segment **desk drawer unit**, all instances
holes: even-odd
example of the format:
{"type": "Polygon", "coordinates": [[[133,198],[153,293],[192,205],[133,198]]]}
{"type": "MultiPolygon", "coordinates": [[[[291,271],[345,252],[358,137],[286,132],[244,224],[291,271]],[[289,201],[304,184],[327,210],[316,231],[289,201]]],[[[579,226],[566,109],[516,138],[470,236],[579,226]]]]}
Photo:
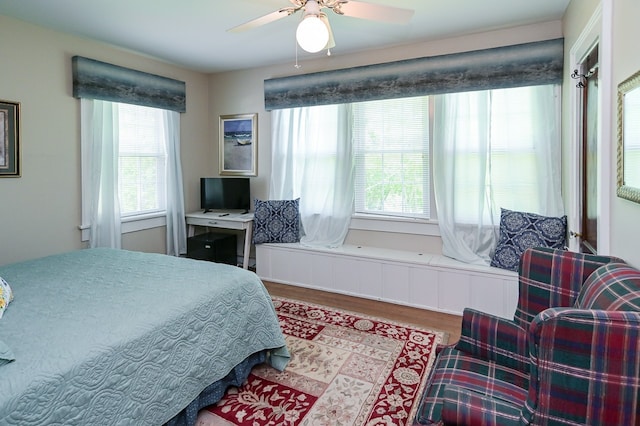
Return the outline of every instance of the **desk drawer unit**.
{"type": "Polygon", "coordinates": [[[243,229],[243,223],[241,222],[230,220],[225,220],[222,218],[189,218],[189,225],[192,225],[206,227],[213,227],[229,229],[236,229],[240,230],[243,229]]]}
{"type": "Polygon", "coordinates": [[[237,244],[235,235],[209,232],[191,237],[187,239],[187,257],[195,259],[204,260],[235,265],[237,264],[237,244]]]}

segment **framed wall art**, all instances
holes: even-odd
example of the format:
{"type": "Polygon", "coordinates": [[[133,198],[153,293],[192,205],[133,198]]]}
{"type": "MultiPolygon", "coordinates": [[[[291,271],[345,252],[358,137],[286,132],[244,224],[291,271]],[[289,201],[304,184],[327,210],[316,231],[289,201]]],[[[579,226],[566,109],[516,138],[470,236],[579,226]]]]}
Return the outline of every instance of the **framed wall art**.
{"type": "Polygon", "coordinates": [[[219,123],[219,147],[220,175],[239,176],[257,176],[257,113],[250,114],[226,115],[220,116],[219,123]]]}
{"type": "Polygon", "coordinates": [[[20,177],[20,103],[2,100],[0,100],[0,177],[20,177]]]}

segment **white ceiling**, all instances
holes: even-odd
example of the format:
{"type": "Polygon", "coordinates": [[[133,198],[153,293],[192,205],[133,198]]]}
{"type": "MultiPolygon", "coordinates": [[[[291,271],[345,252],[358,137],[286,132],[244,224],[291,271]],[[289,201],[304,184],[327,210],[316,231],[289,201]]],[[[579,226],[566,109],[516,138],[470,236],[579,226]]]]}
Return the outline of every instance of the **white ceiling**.
{"type": "MultiPolygon", "coordinates": [[[[228,29],[292,4],[287,0],[29,0],[0,0],[0,14],[9,16],[64,32],[101,41],[138,52],[197,71],[214,72],[256,67],[293,61],[296,53],[295,30],[301,14],[299,13],[242,33],[228,33],[228,29]]],[[[336,44],[331,54],[340,55],[355,51],[385,46],[393,46],[502,28],[561,19],[571,0],[359,0],[366,2],[416,10],[409,25],[388,24],[347,17],[328,12],[336,44]]],[[[299,60],[303,60],[325,53],[310,54],[298,49],[299,60]]]]}

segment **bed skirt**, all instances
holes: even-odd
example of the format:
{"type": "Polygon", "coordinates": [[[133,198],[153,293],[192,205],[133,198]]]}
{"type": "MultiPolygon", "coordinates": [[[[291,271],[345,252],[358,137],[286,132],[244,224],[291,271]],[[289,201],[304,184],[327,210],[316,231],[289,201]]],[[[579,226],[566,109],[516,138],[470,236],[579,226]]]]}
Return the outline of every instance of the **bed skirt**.
{"type": "Polygon", "coordinates": [[[225,393],[227,388],[231,386],[239,386],[244,383],[253,367],[266,361],[268,352],[269,351],[265,350],[251,355],[239,364],[226,376],[210,385],[206,388],[183,410],[177,415],[164,425],[167,426],[194,426],[200,409],[216,403],[221,400],[225,393]]]}

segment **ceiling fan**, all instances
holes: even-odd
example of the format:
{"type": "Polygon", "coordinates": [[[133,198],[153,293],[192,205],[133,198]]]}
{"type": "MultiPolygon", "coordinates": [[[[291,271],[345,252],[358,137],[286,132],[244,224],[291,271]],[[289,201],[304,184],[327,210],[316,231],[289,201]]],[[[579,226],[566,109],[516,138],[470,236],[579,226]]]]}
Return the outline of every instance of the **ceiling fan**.
{"type": "Polygon", "coordinates": [[[308,52],[315,53],[321,50],[333,48],[335,44],[327,16],[321,9],[331,9],[335,14],[358,18],[398,24],[406,24],[414,14],[413,10],[367,3],[353,0],[288,0],[294,5],[285,7],[232,28],[227,31],[232,32],[240,32],[258,27],[291,15],[301,10],[304,12],[296,32],[296,39],[301,48],[308,52]]]}

